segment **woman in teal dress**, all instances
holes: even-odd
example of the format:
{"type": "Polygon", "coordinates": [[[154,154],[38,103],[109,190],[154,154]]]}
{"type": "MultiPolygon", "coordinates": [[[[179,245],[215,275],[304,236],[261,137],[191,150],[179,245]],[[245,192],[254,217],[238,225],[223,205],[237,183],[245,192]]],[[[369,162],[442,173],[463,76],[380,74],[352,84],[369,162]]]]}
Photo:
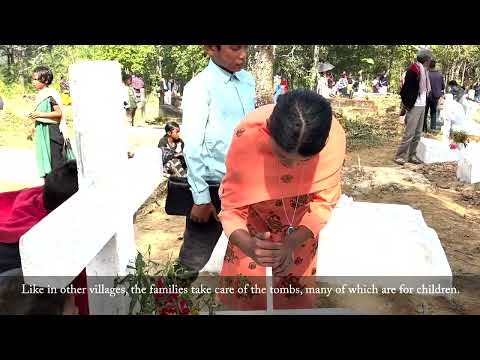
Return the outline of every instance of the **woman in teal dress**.
{"type": "Polygon", "coordinates": [[[65,125],[63,118],[63,113],[60,104],[61,104],[60,95],[53,89],[49,87],[53,80],[53,74],[51,70],[44,66],[40,66],[34,69],[32,77],[33,85],[38,92],[35,102],[35,111],[29,114],[29,118],[35,120],[34,143],[35,143],[36,157],[39,176],[43,178],[53,169],[74,158],[73,153],[67,150],[65,139],[62,132],[61,127],[65,125]]]}

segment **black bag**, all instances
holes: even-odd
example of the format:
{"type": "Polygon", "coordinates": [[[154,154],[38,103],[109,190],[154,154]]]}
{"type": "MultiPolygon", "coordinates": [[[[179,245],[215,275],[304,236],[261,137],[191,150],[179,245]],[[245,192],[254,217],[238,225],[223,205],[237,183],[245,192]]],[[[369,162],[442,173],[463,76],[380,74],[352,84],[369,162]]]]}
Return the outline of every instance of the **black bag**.
{"type": "MultiPolygon", "coordinates": [[[[170,176],[168,180],[167,189],[167,196],[165,206],[165,211],[168,215],[187,216],[189,215],[194,203],[189,184],[186,177],[180,177],[170,176]]],[[[215,207],[218,213],[221,209],[219,194],[218,195],[220,183],[208,182],[210,195],[212,203],[215,207]]]]}
{"type": "Polygon", "coordinates": [[[62,150],[62,156],[65,162],[72,160],[75,160],[75,155],[72,148],[70,141],[68,138],[65,138],[64,140],[64,144],[62,150]]]}

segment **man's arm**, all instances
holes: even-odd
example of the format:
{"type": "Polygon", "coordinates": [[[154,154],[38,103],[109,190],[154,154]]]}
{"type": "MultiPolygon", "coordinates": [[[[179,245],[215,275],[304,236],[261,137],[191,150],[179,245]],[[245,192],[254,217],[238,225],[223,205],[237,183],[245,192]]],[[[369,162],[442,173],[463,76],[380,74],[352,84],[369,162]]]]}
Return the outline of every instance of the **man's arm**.
{"type": "Polygon", "coordinates": [[[193,198],[195,205],[207,204],[211,202],[208,184],[204,179],[206,168],[202,155],[202,151],[205,135],[205,131],[208,119],[209,111],[209,102],[206,90],[201,86],[202,84],[194,81],[186,85],[182,102],[183,109],[182,126],[185,144],[184,153],[188,170],[187,174],[188,182],[191,188],[193,198]]]}

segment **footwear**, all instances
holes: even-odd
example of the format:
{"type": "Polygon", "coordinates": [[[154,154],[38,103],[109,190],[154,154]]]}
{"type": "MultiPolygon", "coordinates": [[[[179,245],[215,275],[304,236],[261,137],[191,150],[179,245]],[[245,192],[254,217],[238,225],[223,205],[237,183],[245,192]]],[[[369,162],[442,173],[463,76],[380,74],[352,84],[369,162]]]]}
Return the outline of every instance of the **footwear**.
{"type": "Polygon", "coordinates": [[[420,164],[424,163],[422,161],[418,159],[416,155],[414,155],[410,157],[409,162],[415,164],[420,164]]]}
{"type": "Polygon", "coordinates": [[[404,165],[406,161],[402,158],[396,158],[395,160],[394,158],[394,162],[400,165],[404,165]]]}

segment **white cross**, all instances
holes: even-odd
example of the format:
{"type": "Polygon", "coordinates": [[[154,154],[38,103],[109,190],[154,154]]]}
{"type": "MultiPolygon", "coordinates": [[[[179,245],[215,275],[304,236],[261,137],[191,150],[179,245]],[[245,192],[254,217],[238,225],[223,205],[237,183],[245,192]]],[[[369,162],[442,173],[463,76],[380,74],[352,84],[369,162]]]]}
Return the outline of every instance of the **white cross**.
{"type": "MultiPolygon", "coordinates": [[[[120,63],[113,61],[88,61],[71,65],[69,69],[70,85],[76,142],[76,149],[79,183],[79,191],[30,230],[19,240],[23,271],[26,281],[40,286],[65,287],[86,267],[88,288],[93,288],[96,283],[102,283],[107,287],[113,287],[113,277],[127,275],[127,265],[136,257],[133,223],[133,215],[163,180],[161,150],[156,148],[138,150],[132,160],[127,157],[128,150],[125,114],[123,107],[124,91],[122,84],[120,63]],[[107,275],[108,279],[99,278],[107,275]]],[[[89,295],[90,314],[105,314],[126,313],[128,298],[123,296],[89,295]]]]}

